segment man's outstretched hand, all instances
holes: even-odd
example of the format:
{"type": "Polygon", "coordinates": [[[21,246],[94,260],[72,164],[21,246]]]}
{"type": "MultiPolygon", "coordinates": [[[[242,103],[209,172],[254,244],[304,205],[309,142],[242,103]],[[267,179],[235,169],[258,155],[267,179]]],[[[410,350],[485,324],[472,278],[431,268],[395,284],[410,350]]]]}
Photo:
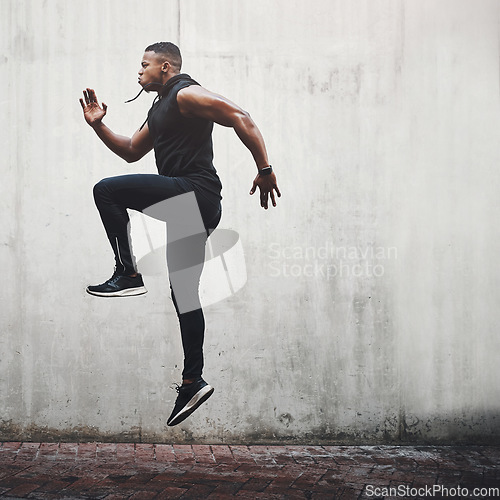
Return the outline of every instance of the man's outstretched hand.
{"type": "Polygon", "coordinates": [[[101,107],[98,102],[95,92],[93,89],[88,88],[83,91],[84,99],[80,98],[80,103],[82,107],[85,119],[90,126],[94,126],[100,122],[106,114],[107,110],[107,105],[103,102],[101,107]]]}
{"type": "Polygon", "coordinates": [[[260,203],[263,208],[266,209],[268,208],[268,204],[269,196],[270,195],[272,203],[274,207],[276,206],[275,195],[274,191],[276,191],[277,196],[281,198],[281,194],[277,185],[276,177],[273,171],[270,175],[263,175],[257,174],[257,175],[253,182],[253,185],[250,191],[250,195],[253,195],[257,187],[259,187],[260,193],[260,203]]]}

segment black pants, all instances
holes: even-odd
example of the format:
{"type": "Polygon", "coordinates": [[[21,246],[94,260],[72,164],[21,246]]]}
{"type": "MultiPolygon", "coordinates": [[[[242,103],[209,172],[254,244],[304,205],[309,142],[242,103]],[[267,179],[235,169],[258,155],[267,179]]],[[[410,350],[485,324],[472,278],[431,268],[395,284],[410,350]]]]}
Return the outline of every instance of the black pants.
{"type": "Polygon", "coordinates": [[[174,305],[179,319],[184,355],[183,379],[188,379],[201,376],[203,367],[203,345],[205,325],[203,312],[199,300],[198,289],[205,256],[205,243],[212,230],[216,228],[221,218],[221,206],[219,197],[204,191],[187,177],[167,177],[154,174],[131,174],[101,180],[94,188],[94,198],[115,256],[115,263],[117,271],[123,274],[134,274],[137,270],[130,240],[130,229],[127,209],[137,210],[167,223],[167,262],[174,305]]]}

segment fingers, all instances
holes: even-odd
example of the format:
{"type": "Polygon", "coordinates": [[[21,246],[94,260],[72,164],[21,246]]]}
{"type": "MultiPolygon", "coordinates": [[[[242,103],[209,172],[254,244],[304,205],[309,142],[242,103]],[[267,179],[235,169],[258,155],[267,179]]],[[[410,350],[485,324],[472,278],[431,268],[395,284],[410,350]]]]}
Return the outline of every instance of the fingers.
{"type": "Polygon", "coordinates": [[[261,206],[265,209],[267,210],[268,208],[268,192],[263,192],[265,191],[261,192],[261,206]]]}
{"type": "Polygon", "coordinates": [[[97,103],[97,98],[94,89],[87,88],[87,91],[89,96],[90,102],[94,102],[97,103]]]}
{"type": "Polygon", "coordinates": [[[272,204],[275,208],[276,207],[276,203],[274,193],[272,189],[270,192],[271,200],[272,200],[272,204]]]}
{"type": "MultiPolygon", "coordinates": [[[[89,89],[83,91],[84,101],[85,99],[85,105],[89,105],[91,101],[90,96],[88,91],[89,89]]],[[[83,105],[83,101],[81,98],[80,100],[82,103],[83,105]]]]}
{"type": "Polygon", "coordinates": [[[84,94],[85,101],[87,105],[91,103],[92,102],[91,89],[87,88],[87,89],[83,91],[83,96],[84,94]]]}
{"type": "Polygon", "coordinates": [[[97,103],[97,100],[95,92],[93,89],[88,88],[82,92],[85,100],[85,102],[88,106],[91,103],[97,103]]]}
{"type": "Polygon", "coordinates": [[[84,108],[85,110],[85,105],[82,98],[79,99],[79,100],[83,110],[84,108]]]}

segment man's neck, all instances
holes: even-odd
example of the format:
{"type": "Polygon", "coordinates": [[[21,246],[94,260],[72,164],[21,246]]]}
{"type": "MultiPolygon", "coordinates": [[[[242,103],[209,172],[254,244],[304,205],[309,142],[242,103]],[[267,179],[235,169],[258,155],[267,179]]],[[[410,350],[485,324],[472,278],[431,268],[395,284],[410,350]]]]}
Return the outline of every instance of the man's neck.
{"type": "Polygon", "coordinates": [[[161,91],[168,82],[169,81],[176,76],[177,76],[181,73],[180,72],[174,73],[169,72],[162,75],[162,87],[157,90],[157,91],[161,91]]]}

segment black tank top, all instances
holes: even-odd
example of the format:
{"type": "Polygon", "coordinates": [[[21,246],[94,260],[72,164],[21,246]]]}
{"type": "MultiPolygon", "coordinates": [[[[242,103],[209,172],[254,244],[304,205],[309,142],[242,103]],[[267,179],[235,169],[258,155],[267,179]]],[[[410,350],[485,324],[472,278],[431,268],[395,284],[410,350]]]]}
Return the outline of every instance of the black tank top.
{"type": "Polygon", "coordinates": [[[177,101],[177,93],[182,89],[189,86],[200,85],[187,74],[180,74],[171,78],[160,93],[158,99],[149,111],[147,120],[150,133],[153,141],[157,167],[160,175],[172,177],[187,177],[198,187],[206,190],[220,198],[221,183],[213,164],[213,151],[212,138],[213,122],[202,118],[187,118],[181,115],[177,101]]]}

